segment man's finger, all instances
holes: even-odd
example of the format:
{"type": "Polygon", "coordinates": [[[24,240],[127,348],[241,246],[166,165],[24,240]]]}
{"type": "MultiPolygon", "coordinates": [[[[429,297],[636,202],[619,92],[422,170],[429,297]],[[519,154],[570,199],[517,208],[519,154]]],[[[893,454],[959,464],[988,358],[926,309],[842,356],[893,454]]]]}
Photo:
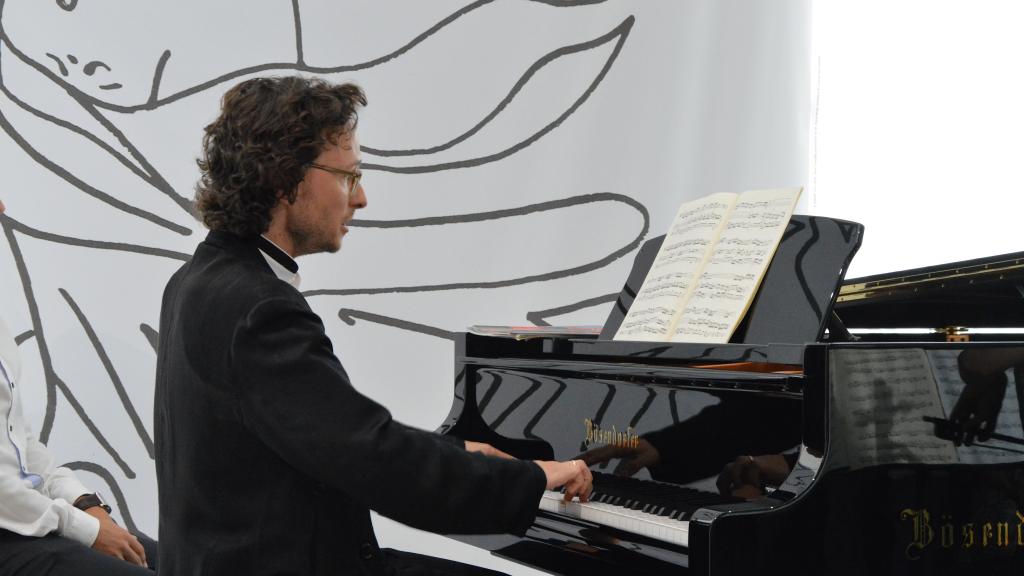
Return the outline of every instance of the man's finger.
{"type": "Polygon", "coordinates": [[[760,484],[760,469],[756,464],[755,460],[751,457],[750,458],[746,465],[742,467],[741,478],[741,484],[759,486],[760,484]]]}
{"type": "Polygon", "coordinates": [[[575,494],[573,490],[569,484],[564,487],[563,497],[563,501],[568,502],[574,498],[575,494]]]}
{"type": "Polygon", "coordinates": [[[983,442],[990,440],[996,424],[995,419],[989,419],[981,423],[977,436],[978,441],[983,442]]]}
{"type": "Polygon", "coordinates": [[[717,480],[716,485],[721,495],[728,495],[731,491],[731,486],[732,468],[736,465],[733,463],[729,463],[724,467],[717,480]]]}
{"type": "Polygon", "coordinates": [[[568,482],[565,487],[564,500],[569,501],[578,496],[585,485],[585,482],[578,476],[568,482]]]}
{"type": "Polygon", "coordinates": [[[584,467],[583,471],[586,482],[586,492],[585,497],[588,502],[593,491],[593,476],[592,472],[588,467],[584,467]]]}
{"type": "Polygon", "coordinates": [[[121,554],[121,558],[125,561],[135,565],[142,565],[141,560],[138,555],[134,552],[129,544],[125,542],[124,548],[121,554]]]}
{"type": "Polygon", "coordinates": [[[964,444],[967,446],[971,446],[974,442],[984,424],[984,422],[980,416],[976,415],[965,424],[965,431],[964,444]]]}
{"type": "Polygon", "coordinates": [[[590,470],[585,466],[576,466],[577,474],[566,483],[564,497],[564,501],[570,501],[575,497],[579,497],[581,501],[586,501],[592,486],[592,475],[590,470]]]}
{"type": "Polygon", "coordinates": [[[593,486],[592,482],[588,482],[585,487],[584,493],[580,496],[581,501],[585,502],[589,501],[593,491],[593,486]]]}
{"type": "Polygon", "coordinates": [[[136,536],[132,535],[129,544],[131,548],[136,554],[140,560],[140,566],[148,566],[145,550],[141,543],[136,536]]]}
{"type": "Polygon", "coordinates": [[[760,489],[754,486],[748,485],[742,485],[731,491],[732,496],[748,500],[756,499],[763,495],[760,489]]]}
{"type": "Polygon", "coordinates": [[[745,473],[747,466],[752,462],[752,458],[749,456],[739,456],[734,462],[731,478],[732,486],[738,486],[743,484],[743,476],[745,473]]]}

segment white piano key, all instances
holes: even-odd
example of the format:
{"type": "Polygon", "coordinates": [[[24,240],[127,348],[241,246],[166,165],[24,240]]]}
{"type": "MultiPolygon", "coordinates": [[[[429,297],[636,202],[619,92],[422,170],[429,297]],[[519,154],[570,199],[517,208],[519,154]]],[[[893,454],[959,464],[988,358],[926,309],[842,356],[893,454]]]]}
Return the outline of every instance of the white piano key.
{"type": "Polygon", "coordinates": [[[688,545],[688,521],[673,520],[665,517],[599,502],[582,503],[578,501],[564,502],[562,493],[546,490],[539,503],[539,509],[577,519],[588,521],[684,547],[688,545]]]}

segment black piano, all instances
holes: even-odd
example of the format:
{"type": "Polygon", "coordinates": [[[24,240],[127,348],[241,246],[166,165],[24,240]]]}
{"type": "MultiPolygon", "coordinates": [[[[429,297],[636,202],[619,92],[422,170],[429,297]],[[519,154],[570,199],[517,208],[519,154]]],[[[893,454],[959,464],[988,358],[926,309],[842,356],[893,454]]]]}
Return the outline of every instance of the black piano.
{"type": "Polygon", "coordinates": [[[457,339],[454,404],[439,432],[491,444],[521,459],[587,459],[594,474],[595,496],[589,503],[563,502],[560,493],[545,493],[535,522],[525,535],[453,536],[503,557],[553,574],[703,574],[1021,574],[1024,569],[1024,335],[1012,330],[1024,326],[1024,252],[844,281],[844,275],[864,232],[859,224],[820,217],[794,216],[743,323],[729,344],[644,343],[611,340],[660,246],[661,238],[646,242],[601,335],[548,335],[526,339],[465,333],[457,339]]]}

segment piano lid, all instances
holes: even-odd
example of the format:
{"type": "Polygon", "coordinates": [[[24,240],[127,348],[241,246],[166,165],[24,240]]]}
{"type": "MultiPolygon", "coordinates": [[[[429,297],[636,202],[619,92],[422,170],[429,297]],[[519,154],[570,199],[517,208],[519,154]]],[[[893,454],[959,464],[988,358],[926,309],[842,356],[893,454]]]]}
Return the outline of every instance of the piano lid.
{"type": "Polygon", "coordinates": [[[842,287],[835,305],[836,312],[847,328],[943,328],[957,326],[979,328],[1024,328],[1024,252],[1018,252],[882,274],[848,280],[842,287]]]}

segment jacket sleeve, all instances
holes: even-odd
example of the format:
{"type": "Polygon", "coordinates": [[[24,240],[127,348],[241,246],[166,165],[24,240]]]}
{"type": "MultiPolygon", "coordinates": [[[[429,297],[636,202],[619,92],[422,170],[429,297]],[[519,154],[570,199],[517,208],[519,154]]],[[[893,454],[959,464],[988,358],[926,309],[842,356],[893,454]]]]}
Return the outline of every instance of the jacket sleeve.
{"type": "Polygon", "coordinates": [[[534,519],[545,484],[544,473],[532,462],[494,458],[470,453],[451,441],[438,441],[437,435],[396,423],[385,408],[355,391],[333,351],[320,320],[297,295],[271,298],[258,303],[237,327],[231,344],[230,363],[245,425],[284,460],[304,473],[342,491],[377,512],[417,528],[446,533],[471,533],[524,532],[534,519]]]}

